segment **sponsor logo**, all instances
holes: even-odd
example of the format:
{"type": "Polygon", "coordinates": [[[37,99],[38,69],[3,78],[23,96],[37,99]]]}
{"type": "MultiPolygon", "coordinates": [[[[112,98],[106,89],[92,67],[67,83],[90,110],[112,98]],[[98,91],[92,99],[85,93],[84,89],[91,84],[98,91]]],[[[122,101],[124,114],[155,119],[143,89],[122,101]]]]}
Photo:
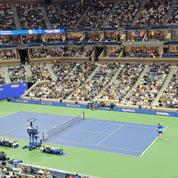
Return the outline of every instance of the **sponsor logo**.
{"type": "Polygon", "coordinates": [[[66,104],[66,106],[71,107],[76,107],[80,108],[80,105],[70,104],[66,104]]]}
{"type": "Polygon", "coordinates": [[[122,109],[123,112],[130,112],[134,113],[137,112],[133,109],[122,109]]]}
{"type": "Polygon", "coordinates": [[[170,114],[166,112],[158,112],[160,111],[156,112],[156,116],[157,115],[169,116],[170,114]]]}
{"type": "Polygon", "coordinates": [[[40,102],[40,104],[45,105],[53,105],[53,103],[51,102],[40,102]]]}
{"type": "Polygon", "coordinates": [[[11,88],[18,88],[20,86],[17,84],[15,85],[11,85],[11,88]]]}

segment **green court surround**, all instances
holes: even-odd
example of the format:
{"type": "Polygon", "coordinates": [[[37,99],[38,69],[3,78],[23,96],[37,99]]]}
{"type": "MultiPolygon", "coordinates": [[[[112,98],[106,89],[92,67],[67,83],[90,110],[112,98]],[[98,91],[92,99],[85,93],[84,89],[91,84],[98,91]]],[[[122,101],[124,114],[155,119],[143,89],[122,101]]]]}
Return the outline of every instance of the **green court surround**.
{"type": "MultiPolygon", "coordinates": [[[[159,122],[164,125],[168,127],[162,138],[157,140],[150,148],[141,158],[137,157],[128,156],[115,154],[105,152],[82,149],[71,147],[67,147],[61,146],[65,150],[66,155],[61,157],[59,156],[44,154],[40,153],[39,150],[30,151],[24,150],[21,148],[15,149],[0,147],[1,151],[5,151],[9,157],[16,159],[22,159],[25,163],[37,165],[64,170],[72,172],[78,172],[84,174],[91,175],[99,177],[108,178],[178,178],[178,171],[177,167],[178,163],[178,118],[170,117],[149,115],[128,113],[123,113],[107,111],[97,111],[85,110],[85,114],[87,118],[104,119],[109,120],[140,123],[147,124],[156,124],[159,122]]],[[[50,106],[35,105],[15,103],[11,103],[4,101],[0,101],[0,117],[19,111],[38,112],[43,113],[54,114],[71,115],[75,116],[83,110],[75,108],[58,107],[50,106]]],[[[28,141],[18,140],[21,146],[25,145],[28,141]]]]}

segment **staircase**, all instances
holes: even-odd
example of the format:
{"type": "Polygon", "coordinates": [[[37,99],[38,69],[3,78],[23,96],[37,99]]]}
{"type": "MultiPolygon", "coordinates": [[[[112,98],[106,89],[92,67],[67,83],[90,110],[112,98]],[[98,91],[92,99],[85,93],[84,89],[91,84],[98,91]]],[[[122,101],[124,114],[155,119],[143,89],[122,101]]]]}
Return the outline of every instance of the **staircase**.
{"type": "Polygon", "coordinates": [[[140,75],[138,79],[135,84],[131,89],[125,96],[123,99],[124,101],[125,99],[130,97],[133,91],[134,90],[135,90],[140,83],[144,75],[149,71],[150,67],[147,65],[145,65],[145,67],[143,71],[140,75]]]}
{"type": "Polygon", "coordinates": [[[52,29],[52,26],[48,18],[48,16],[46,10],[44,6],[41,6],[40,8],[42,13],[44,17],[47,28],[48,29],[52,29]]]}
{"type": "Polygon", "coordinates": [[[1,71],[3,71],[5,80],[5,83],[9,84],[10,83],[11,83],[10,77],[9,76],[8,67],[3,67],[2,66],[1,71]]]}
{"type": "Polygon", "coordinates": [[[164,82],[164,83],[158,93],[152,104],[152,106],[157,106],[158,104],[158,102],[161,96],[168,86],[171,80],[177,69],[177,67],[175,66],[171,66],[170,72],[169,73],[167,77],[164,82]]]}
{"type": "Polygon", "coordinates": [[[32,77],[32,74],[30,65],[24,65],[25,70],[28,78],[32,77]]]}
{"type": "Polygon", "coordinates": [[[22,97],[25,99],[28,97],[24,97],[29,93],[31,93],[29,92],[39,84],[41,83],[45,83],[45,81],[38,81],[31,87],[29,88],[31,89],[29,89],[24,93],[22,97]]]}
{"type": "Polygon", "coordinates": [[[113,84],[116,80],[118,76],[122,71],[124,67],[124,64],[121,64],[119,68],[111,80],[107,85],[105,88],[107,88],[113,84]]]}
{"type": "Polygon", "coordinates": [[[57,81],[57,77],[54,73],[52,68],[52,64],[46,64],[46,66],[53,81],[57,81]]]}
{"type": "Polygon", "coordinates": [[[21,24],[20,26],[19,18],[17,12],[16,6],[15,5],[11,5],[11,9],[13,13],[13,17],[16,27],[16,29],[21,29],[21,24]]]}
{"type": "Polygon", "coordinates": [[[99,69],[100,65],[98,63],[97,66],[95,69],[90,75],[86,81],[87,82],[91,80],[94,76],[95,74],[99,69]]]}

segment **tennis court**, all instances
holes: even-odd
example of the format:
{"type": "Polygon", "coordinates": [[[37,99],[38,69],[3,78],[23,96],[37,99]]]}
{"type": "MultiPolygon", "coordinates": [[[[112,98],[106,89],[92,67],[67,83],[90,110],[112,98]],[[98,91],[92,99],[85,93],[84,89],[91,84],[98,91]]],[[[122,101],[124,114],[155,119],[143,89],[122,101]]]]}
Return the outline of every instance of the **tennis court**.
{"type": "MultiPolygon", "coordinates": [[[[128,155],[133,156],[137,156],[141,157],[147,151],[157,138],[157,130],[155,125],[138,124],[132,123],[122,122],[118,122],[106,120],[84,119],[71,125],[65,129],[61,132],[50,137],[47,141],[49,143],[70,146],[78,147],[86,149],[96,150],[109,152],[128,155]]],[[[27,120],[31,118],[35,118],[37,119],[36,123],[39,127],[40,133],[44,132],[59,125],[61,125],[72,119],[72,117],[59,115],[55,115],[27,112],[16,112],[16,113],[3,117],[0,121],[0,136],[9,137],[20,139],[28,139],[28,135],[26,134],[27,120]]]]}

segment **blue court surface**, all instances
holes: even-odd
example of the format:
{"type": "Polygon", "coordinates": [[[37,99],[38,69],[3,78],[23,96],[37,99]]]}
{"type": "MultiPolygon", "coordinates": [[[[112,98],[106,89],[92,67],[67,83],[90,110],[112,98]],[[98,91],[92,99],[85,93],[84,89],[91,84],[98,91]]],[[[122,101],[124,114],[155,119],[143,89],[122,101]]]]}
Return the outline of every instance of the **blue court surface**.
{"type": "MultiPolygon", "coordinates": [[[[110,121],[102,120],[90,119],[86,119],[76,123],[70,127],[58,134],[48,139],[48,143],[70,146],[78,147],[86,149],[97,150],[115,153],[141,157],[150,147],[154,142],[157,138],[157,126],[153,125],[147,125],[131,123],[110,121]]],[[[63,123],[71,119],[71,117],[59,115],[52,115],[36,113],[26,112],[18,112],[13,114],[6,116],[0,119],[0,136],[9,137],[20,139],[28,139],[28,135],[26,132],[27,120],[31,118],[35,118],[37,119],[36,123],[39,127],[40,133],[63,123]]]]}

